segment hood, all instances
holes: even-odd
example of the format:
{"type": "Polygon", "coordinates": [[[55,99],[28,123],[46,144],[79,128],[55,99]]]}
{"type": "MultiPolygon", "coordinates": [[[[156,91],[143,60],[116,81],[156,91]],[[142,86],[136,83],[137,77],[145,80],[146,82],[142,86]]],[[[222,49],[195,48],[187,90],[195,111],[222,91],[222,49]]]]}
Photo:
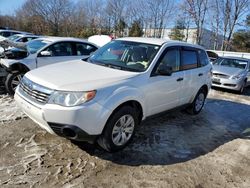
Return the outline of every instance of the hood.
{"type": "Polygon", "coordinates": [[[17,48],[11,48],[9,49],[4,51],[4,58],[9,59],[22,59],[27,57],[28,56],[28,52],[17,48]]]}
{"type": "Polygon", "coordinates": [[[245,69],[243,69],[232,67],[223,66],[217,65],[213,65],[213,73],[218,73],[227,75],[231,76],[241,74],[239,73],[245,72],[245,69]]]}
{"type": "Polygon", "coordinates": [[[79,60],[70,61],[47,66],[40,68],[34,70],[27,73],[25,76],[32,81],[48,88],[57,90],[66,91],[86,91],[98,89],[108,86],[123,80],[129,78],[139,75],[139,73],[120,70],[110,68],[99,65],[97,65],[79,60]]]}

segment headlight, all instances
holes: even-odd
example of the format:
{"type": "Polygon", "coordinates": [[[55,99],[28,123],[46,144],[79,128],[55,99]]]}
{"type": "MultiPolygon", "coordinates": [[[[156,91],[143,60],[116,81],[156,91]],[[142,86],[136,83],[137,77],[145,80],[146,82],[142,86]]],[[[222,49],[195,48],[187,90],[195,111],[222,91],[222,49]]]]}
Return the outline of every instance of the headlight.
{"type": "Polygon", "coordinates": [[[52,104],[58,104],[58,105],[70,107],[79,105],[91,100],[95,97],[96,93],[96,91],[80,92],[68,92],[60,91],[57,91],[53,92],[50,98],[49,103],[52,104]]]}
{"type": "Polygon", "coordinates": [[[232,79],[237,80],[239,80],[245,76],[245,73],[241,73],[237,75],[232,77],[232,79]]]}

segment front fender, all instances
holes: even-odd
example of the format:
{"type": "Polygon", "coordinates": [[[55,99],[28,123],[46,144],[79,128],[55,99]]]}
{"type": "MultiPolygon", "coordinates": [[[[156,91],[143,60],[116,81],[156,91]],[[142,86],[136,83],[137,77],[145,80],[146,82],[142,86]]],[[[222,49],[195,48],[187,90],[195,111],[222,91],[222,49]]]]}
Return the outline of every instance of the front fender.
{"type": "Polygon", "coordinates": [[[14,64],[19,63],[19,61],[11,59],[1,59],[0,64],[1,62],[1,64],[6,70],[10,69],[10,67],[14,64]]]}
{"type": "Polygon", "coordinates": [[[144,116],[145,109],[144,94],[139,89],[131,86],[123,86],[125,87],[121,87],[113,91],[106,99],[101,102],[104,107],[110,110],[110,116],[114,110],[119,106],[124,103],[130,101],[135,101],[139,102],[142,108],[143,112],[143,118],[144,116]]]}

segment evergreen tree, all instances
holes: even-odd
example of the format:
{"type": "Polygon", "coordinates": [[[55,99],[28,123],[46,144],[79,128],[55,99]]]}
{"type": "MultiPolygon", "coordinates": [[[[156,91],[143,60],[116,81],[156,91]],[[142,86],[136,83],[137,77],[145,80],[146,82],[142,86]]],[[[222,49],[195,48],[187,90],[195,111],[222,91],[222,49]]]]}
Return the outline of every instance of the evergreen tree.
{"type": "Polygon", "coordinates": [[[137,20],[133,22],[129,31],[129,36],[134,37],[141,37],[143,34],[142,25],[141,27],[141,22],[138,20],[137,20]]]}
{"type": "Polygon", "coordinates": [[[240,30],[234,33],[233,36],[232,44],[235,51],[239,51],[250,52],[250,15],[247,16],[246,25],[246,29],[242,30],[240,30]]]}
{"type": "Polygon", "coordinates": [[[183,40],[185,36],[183,33],[184,33],[185,26],[183,22],[184,21],[178,20],[177,20],[176,24],[172,30],[171,28],[171,32],[169,36],[171,38],[169,39],[176,40],[183,41],[183,40]]]}

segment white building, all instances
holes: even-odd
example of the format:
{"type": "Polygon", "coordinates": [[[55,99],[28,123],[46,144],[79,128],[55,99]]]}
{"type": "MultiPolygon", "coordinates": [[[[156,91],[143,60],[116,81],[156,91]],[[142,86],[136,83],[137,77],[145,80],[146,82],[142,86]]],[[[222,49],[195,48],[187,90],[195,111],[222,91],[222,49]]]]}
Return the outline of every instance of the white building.
{"type": "MultiPolygon", "coordinates": [[[[215,33],[211,31],[206,29],[202,29],[202,33],[201,44],[199,44],[203,46],[207,49],[220,49],[223,39],[223,38],[220,34],[218,37],[218,41],[215,40],[215,33]]],[[[143,29],[144,33],[143,37],[151,37],[158,36],[161,38],[166,38],[164,39],[170,40],[171,29],[169,28],[164,28],[166,29],[162,29],[161,31],[157,29],[143,29]]],[[[195,28],[188,28],[190,29],[185,29],[182,31],[184,36],[185,36],[183,40],[184,41],[189,42],[187,43],[197,44],[196,35],[197,29],[195,28]]]]}

